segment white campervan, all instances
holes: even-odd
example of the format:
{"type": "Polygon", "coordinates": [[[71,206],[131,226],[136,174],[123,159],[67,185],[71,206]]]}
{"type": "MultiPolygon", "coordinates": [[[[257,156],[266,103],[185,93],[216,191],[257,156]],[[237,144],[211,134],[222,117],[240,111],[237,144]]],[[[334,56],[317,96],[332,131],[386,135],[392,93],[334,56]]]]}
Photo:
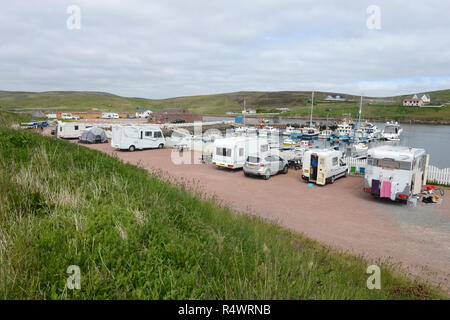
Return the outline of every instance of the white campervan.
{"type": "Polygon", "coordinates": [[[119,117],[118,113],[102,113],[102,118],[105,119],[119,119],[119,117]]]}
{"type": "Polygon", "coordinates": [[[158,148],[163,148],[166,142],[163,134],[159,126],[155,125],[118,125],[112,127],[112,135],[111,146],[121,150],[126,150],[133,151],[137,149],[158,148]]]}
{"type": "Polygon", "coordinates": [[[368,165],[366,169],[364,186],[363,190],[370,193],[375,196],[383,198],[389,198],[394,201],[397,200],[407,200],[413,196],[417,195],[422,191],[422,186],[426,184],[429,158],[424,149],[385,145],[369,149],[368,154],[368,165]]]}
{"type": "Polygon", "coordinates": [[[342,158],[342,152],[332,149],[315,149],[309,150],[304,153],[302,161],[302,179],[315,183],[319,185],[324,185],[327,183],[334,183],[335,180],[340,177],[346,177],[348,172],[348,167],[342,158]]]}
{"type": "Polygon", "coordinates": [[[65,120],[69,120],[73,119],[73,117],[71,113],[62,113],[61,116],[61,118],[65,120]]]}
{"type": "Polygon", "coordinates": [[[65,139],[78,139],[82,134],[85,129],[90,128],[94,125],[85,123],[71,122],[64,122],[58,121],[57,128],[56,127],[57,137],[65,139]]]}
{"type": "Polygon", "coordinates": [[[251,154],[266,154],[269,150],[269,144],[268,140],[264,138],[246,137],[227,137],[229,138],[215,139],[213,146],[213,150],[212,163],[219,167],[224,167],[232,169],[237,169],[243,167],[247,158],[251,154]]]}

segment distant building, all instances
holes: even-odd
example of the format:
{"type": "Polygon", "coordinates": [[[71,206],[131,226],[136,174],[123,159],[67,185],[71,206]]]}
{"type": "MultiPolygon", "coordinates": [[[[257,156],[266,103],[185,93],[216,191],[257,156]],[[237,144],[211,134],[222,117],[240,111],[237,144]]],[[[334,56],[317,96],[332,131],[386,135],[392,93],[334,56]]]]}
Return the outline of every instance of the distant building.
{"type": "Polygon", "coordinates": [[[288,112],[291,110],[288,108],[277,108],[277,110],[279,110],[281,112],[288,112]]]}
{"type": "Polygon", "coordinates": [[[152,112],[151,110],[145,109],[140,109],[136,111],[136,118],[147,118],[151,116],[152,112]]]}
{"type": "Polygon", "coordinates": [[[418,98],[415,98],[411,99],[404,99],[403,102],[403,106],[408,107],[422,107],[424,104],[423,100],[422,100],[418,98]]]}
{"type": "Polygon", "coordinates": [[[423,101],[423,103],[430,103],[431,101],[430,96],[427,94],[415,94],[413,97],[413,99],[419,99],[423,101]]]}
{"type": "Polygon", "coordinates": [[[246,109],[242,111],[242,114],[256,114],[256,110],[250,109],[246,109]]]}
{"type": "Polygon", "coordinates": [[[322,100],[331,101],[343,101],[347,100],[343,97],[339,95],[328,95],[327,97],[322,100]]]}

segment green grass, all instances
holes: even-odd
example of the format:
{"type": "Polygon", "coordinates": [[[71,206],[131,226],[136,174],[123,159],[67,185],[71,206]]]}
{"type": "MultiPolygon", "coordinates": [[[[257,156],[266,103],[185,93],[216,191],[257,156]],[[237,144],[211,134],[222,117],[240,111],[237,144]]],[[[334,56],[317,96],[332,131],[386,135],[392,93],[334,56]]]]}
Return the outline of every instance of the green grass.
{"type": "Polygon", "coordinates": [[[332,249],[300,235],[253,217],[238,215],[199,194],[194,194],[181,184],[175,185],[163,182],[158,174],[150,174],[145,170],[122,162],[115,158],[70,142],[57,140],[27,131],[19,131],[8,128],[12,121],[11,116],[0,111],[0,242],[0,299],[415,299],[443,298],[435,289],[407,279],[381,263],[382,290],[370,290],[366,288],[367,275],[365,271],[369,263],[358,257],[332,249]],[[65,290],[66,270],[72,264],[81,268],[81,290],[65,290]]]}
{"type": "MultiPolygon", "coordinates": [[[[241,92],[172,98],[168,99],[150,99],[122,97],[106,93],[94,92],[53,92],[33,93],[0,91],[0,110],[29,111],[33,109],[38,109],[64,111],[101,111],[132,112],[139,108],[147,108],[154,110],[169,108],[178,108],[187,109],[192,112],[207,114],[225,114],[229,111],[236,112],[242,112],[244,97],[248,109],[271,110],[278,107],[288,107],[292,109],[289,113],[283,114],[283,116],[308,116],[310,92],[303,91],[259,92],[241,92]]],[[[405,120],[445,120],[450,121],[450,109],[448,104],[440,109],[405,108],[401,106],[401,101],[404,96],[388,98],[396,103],[381,103],[381,98],[374,104],[365,104],[363,108],[363,117],[367,119],[380,120],[390,119],[405,120]]],[[[357,114],[359,97],[340,94],[347,99],[354,100],[354,103],[344,102],[327,103],[319,100],[325,98],[330,92],[316,92],[317,107],[314,111],[315,116],[326,116],[325,109],[331,109],[331,117],[341,117],[345,113],[351,113],[355,118],[357,114]]],[[[444,103],[450,101],[450,89],[430,92],[431,99],[437,103],[444,103]]]]}

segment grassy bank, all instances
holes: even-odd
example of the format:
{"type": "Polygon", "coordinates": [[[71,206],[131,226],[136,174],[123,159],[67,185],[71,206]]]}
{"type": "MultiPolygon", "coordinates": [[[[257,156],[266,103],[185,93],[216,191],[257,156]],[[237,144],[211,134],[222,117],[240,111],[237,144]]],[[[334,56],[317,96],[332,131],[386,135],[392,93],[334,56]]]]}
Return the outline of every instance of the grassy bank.
{"type": "MultiPolygon", "coordinates": [[[[226,115],[227,111],[241,112],[243,108],[243,102],[245,98],[247,108],[252,109],[270,110],[280,107],[287,107],[291,109],[290,113],[285,114],[281,116],[309,116],[309,100],[312,92],[304,91],[254,92],[240,92],[159,99],[128,98],[101,92],[45,92],[41,93],[11,92],[0,91],[0,110],[12,110],[29,111],[33,109],[68,111],[98,111],[133,112],[138,108],[148,108],[152,110],[171,108],[186,109],[195,113],[226,115]]],[[[413,120],[434,121],[439,120],[450,121],[450,109],[449,104],[440,109],[411,108],[401,107],[401,101],[405,96],[383,98],[370,98],[373,104],[364,104],[363,111],[363,117],[367,119],[380,120],[390,119],[403,120],[413,120]]],[[[327,102],[323,100],[330,92],[316,92],[316,100],[317,104],[313,115],[325,117],[327,109],[331,109],[330,116],[340,118],[345,113],[351,113],[354,118],[358,114],[359,97],[343,94],[339,94],[350,102],[327,102]]],[[[450,100],[450,90],[429,92],[434,104],[442,104],[450,100]]]]}
{"type": "Polygon", "coordinates": [[[11,121],[0,112],[1,121],[0,136],[0,299],[7,299],[175,299],[179,298],[202,299],[352,299],[441,298],[433,289],[395,275],[383,265],[381,275],[382,290],[367,290],[366,285],[368,263],[361,259],[323,246],[305,237],[259,219],[238,215],[210,200],[202,200],[202,195],[194,195],[183,187],[164,182],[157,176],[96,151],[69,142],[56,140],[33,133],[6,128],[11,121]],[[78,265],[81,271],[81,290],[65,290],[66,270],[71,265],[78,265]]]}

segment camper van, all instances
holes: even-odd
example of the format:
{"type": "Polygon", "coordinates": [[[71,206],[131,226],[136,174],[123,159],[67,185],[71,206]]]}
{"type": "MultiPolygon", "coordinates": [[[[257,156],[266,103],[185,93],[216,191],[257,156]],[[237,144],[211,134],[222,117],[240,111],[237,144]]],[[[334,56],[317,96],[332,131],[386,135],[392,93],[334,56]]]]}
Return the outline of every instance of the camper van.
{"type": "Polygon", "coordinates": [[[93,126],[91,124],[74,122],[64,122],[58,121],[57,128],[57,137],[65,139],[78,139],[82,134],[85,129],[90,128],[93,126]]]}
{"type": "Polygon", "coordinates": [[[71,113],[62,113],[61,116],[61,118],[65,120],[69,120],[73,119],[73,117],[71,113]]]}
{"type": "Polygon", "coordinates": [[[118,113],[102,113],[102,118],[105,119],[119,119],[119,117],[118,113]]]}
{"type": "Polygon", "coordinates": [[[223,167],[233,169],[243,168],[245,162],[250,154],[266,154],[269,150],[269,144],[268,139],[252,137],[229,137],[225,138],[214,140],[213,149],[212,163],[218,167],[223,167]]]}
{"type": "Polygon", "coordinates": [[[363,190],[375,196],[382,198],[389,198],[394,201],[397,200],[407,200],[421,192],[422,188],[426,183],[429,158],[424,149],[385,145],[368,150],[368,165],[366,170],[364,186],[363,190]]]}
{"type": "Polygon", "coordinates": [[[348,172],[348,167],[342,158],[342,152],[332,149],[317,149],[315,150],[309,150],[304,153],[302,161],[303,170],[302,174],[302,178],[307,181],[315,183],[319,185],[324,185],[327,183],[334,183],[335,180],[340,177],[346,177],[348,172]]]}
{"type": "Polygon", "coordinates": [[[163,148],[166,142],[163,134],[159,126],[155,125],[118,125],[112,127],[112,135],[111,146],[118,149],[123,150],[135,151],[136,149],[159,148],[163,148]]]}

